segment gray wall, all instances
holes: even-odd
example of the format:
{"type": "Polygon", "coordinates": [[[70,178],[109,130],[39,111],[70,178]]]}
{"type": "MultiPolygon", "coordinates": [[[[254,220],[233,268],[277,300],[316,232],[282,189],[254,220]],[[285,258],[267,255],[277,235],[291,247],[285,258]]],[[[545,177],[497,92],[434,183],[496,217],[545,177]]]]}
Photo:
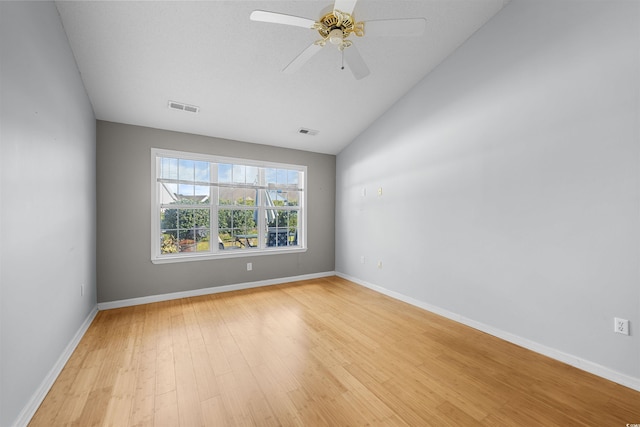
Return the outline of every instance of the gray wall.
{"type": "Polygon", "coordinates": [[[335,256],[334,240],[335,228],[335,156],[273,147],[107,122],[97,121],[97,153],[98,237],[97,254],[98,302],[107,302],[204,288],[333,271],[335,256]],[[150,190],[150,151],[151,147],[304,165],[308,167],[307,195],[308,251],[304,253],[256,256],[252,257],[153,265],[150,260],[150,215],[151,211],[150,190]],[[246,271],[246,262],[253,262],[253,271],[246,271]]]}
{"type": "Polygon", "coordinates": [[[1,176],[0,181],[0,326],[0,426],[9,426],[28,415],[20,413],[35,402],[33,398],[96,305],[95,250],[95,122],[94,115],[53,2],[0,2],[0,88],[1,92],[0,123],[1,176]],[[85,284],[84,296],[80,295],[80,284],[85,284]]]}
{"type": "Polygon", "coordinates": [[[639,275],[640,209],[640,1],[528,1],[514,0],[337,157],[336,233],[340,240],[336,250],[336,271],[543,346],[640,380],[640,279],[639,275]],[[613,333],[615,316],[631,320],[631,337],[613,333]],[[378,187],[384,189],[381,198],[375,194],[378,187]]]}

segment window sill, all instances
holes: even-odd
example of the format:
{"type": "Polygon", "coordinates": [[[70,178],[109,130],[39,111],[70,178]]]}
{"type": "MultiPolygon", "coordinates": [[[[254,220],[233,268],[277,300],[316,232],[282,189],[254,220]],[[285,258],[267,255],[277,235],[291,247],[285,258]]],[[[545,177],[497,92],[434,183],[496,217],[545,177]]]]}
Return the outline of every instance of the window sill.
{"type": "Polygon", "coordinates": [[[170,255],[166,255],[161,257],[152,257],[151,262],[154,264],[165,264],[185,262],[217,260],[235,258],[244,258],[267,255],[280,255],[296,253],[303,253],[307,251],[307,248],[299,247],[287,249],[238,250],[236,251],[230,251],[226,253],[222,251],[214,254],[200,254],[196,253],[192,254],[170,255]]]}

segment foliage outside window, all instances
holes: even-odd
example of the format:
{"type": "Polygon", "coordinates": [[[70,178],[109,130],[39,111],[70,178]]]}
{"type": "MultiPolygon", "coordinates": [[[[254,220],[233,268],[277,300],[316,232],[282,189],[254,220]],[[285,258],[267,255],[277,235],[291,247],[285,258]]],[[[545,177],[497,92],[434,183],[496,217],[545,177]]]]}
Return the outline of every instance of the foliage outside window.
{"type": "Polygon", "coordinates": [[[152,234],[152,261],[159,262],[250,255],[287,251],[304,250],[304,190],[306,167],[241,159],[225,158],[181,152],[153,149],[152,154],[153,185],[152,234]]]}

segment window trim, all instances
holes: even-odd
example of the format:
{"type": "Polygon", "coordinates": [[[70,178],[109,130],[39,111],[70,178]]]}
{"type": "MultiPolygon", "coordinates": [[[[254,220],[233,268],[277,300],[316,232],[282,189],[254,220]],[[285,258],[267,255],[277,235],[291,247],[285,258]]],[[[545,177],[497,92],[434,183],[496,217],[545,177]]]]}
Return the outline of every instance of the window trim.
{"type": "MultiPolygon", "coordinates": [[[[215,155],[168,149],[151,148],[151,240],[151,263],[160,264],[206,260],[213,260],[283,254],[302,253],[307,251],[307,215],[306,202],[307,196],[306,192],[307,186],[307,166],[215,155]],[[303,175],[303,181],[300,185],[301,190],[300,205],[295,207],[299,211],[298,218],[299,233],[298,238],[298,245],[293,247],[275,247],[259,248],[247,250],[221,251],[217,249],[211,252],[185,252],[174,254],[160,254],[160,214],[161,203],[159,199],[158,184],[158,157],[166,157],[214,163],[227,163],[264,168],[277,168],[299,170],[303,175]]],[[[212,201],[208,206],[211,210],[210,228],[212,232],[217,229],[218,205],[212,201]]],[[[218,236],[217,231],[210,236],[218,236]]],[[[261,206],[257,207],[261,210],[265,208],[261,206]]]]}

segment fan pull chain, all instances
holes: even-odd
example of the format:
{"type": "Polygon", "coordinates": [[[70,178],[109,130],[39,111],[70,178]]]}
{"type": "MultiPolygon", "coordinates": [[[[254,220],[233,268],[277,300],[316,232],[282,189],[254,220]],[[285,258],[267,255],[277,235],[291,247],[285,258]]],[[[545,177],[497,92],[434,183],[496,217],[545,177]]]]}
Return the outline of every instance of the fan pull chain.
{"type": "Polygon", "coordinates": [[[342,49],[341,52],[341,70],[344,70],[344,49],[342,49]]]}

